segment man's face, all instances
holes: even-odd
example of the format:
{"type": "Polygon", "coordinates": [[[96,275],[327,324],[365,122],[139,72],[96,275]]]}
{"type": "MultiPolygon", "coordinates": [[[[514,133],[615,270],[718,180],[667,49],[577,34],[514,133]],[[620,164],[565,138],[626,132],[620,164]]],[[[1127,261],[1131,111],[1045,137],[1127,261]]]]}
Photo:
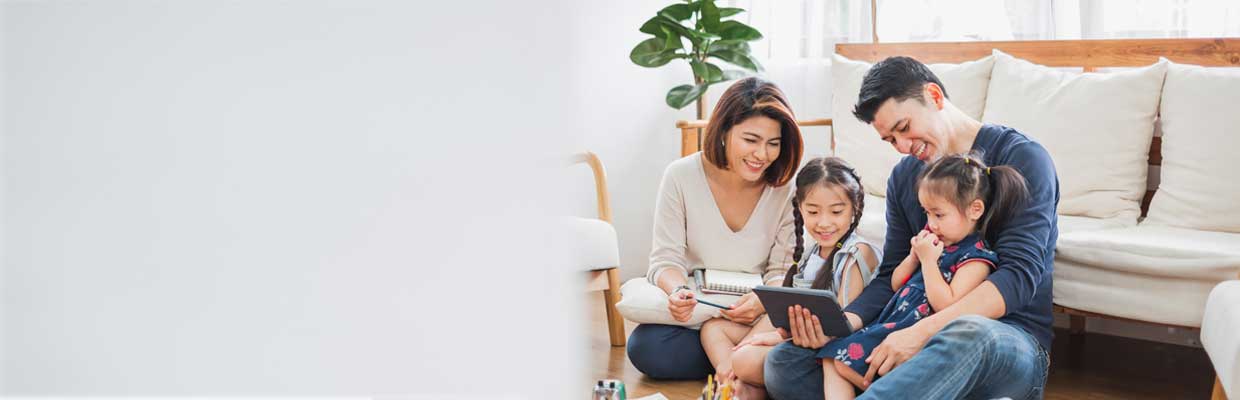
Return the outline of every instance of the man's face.
{"type": "Polygon", "coordinates": [[[891,143],[897,152],[915,157],[924,162],[931,162],[942,156],[947,151],[948,143],[945,126],[940,112],[942,105],[941,95],[936,96],[938,87],[924,91],[925,103],[914,98],[898,101],[893,98],[885,101],[877,110],[872,125],[883,140],[891,143]]]}

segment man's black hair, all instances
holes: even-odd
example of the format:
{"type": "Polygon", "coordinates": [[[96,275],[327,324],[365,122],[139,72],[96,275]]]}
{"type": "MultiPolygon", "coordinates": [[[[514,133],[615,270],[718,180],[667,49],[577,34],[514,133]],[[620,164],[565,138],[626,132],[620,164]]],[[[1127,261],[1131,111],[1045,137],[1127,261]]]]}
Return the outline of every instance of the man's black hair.
{"type": "Polygon", "coordinates": [[[876,113],[880,105],[892,98],[899,102],[913,97],[925,105],[927,100],[921,95],[926,83],[935,83],[940,87],[945,98],[949,97],[946,89],[935,74],[919,61],[906,56],[897,56],[888,58],[872,66],[866,74],[861,87],[858,100],[853,110],[854,117],[868,124],[873,122],[876,113]]]}

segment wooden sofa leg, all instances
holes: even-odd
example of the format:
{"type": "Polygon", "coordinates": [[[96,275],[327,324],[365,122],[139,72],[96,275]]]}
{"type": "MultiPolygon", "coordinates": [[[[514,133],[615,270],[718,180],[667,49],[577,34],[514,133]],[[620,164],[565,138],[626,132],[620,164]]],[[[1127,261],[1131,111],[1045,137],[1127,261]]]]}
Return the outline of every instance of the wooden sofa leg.
{"type": "Polygon", "coordinates": [[[1219,379],[1216,374],[1216,378],[1214,383],[1212,395],[1211,400],[1227,400],[1227,397],[1219,379]]]}
{"type": "Polygon", "coordinates": [[[1069,333],[1069,352],[1068,356],[1069,366],[1075,369],[1081,367],[1083,360],[1083,352],[1085,337],[1086,320],[1084,316],[1076,315],[1069,315],[1070,320],[1069,333]]]}
{"type": "Polygon", "coordinates": [[[625,334],[624,319],[619,313],[616,306],[620,299],[620,289],[618,268],[607,269],[608,287],[604,292],[610,340],[612,346],[622,346],[626,345],[625,334]]]}

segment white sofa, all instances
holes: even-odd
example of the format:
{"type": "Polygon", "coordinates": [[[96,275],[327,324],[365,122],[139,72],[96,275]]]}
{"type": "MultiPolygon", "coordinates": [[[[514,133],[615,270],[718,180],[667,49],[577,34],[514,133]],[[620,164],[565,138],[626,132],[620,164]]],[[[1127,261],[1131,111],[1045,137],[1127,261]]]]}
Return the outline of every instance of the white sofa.
{"type": "MultiPolygon", "coordinates": [[[[981,121],[1012,126],[1041,142],[1049,151],[1057,167],[1061,188],[1059,234],[1054,273],[1053,297],[1056,305],[1086,312],[1160,324],[1196,328],[1201,327],[1208,291],[1220,282],[1240,275],[1240,180],[1233,175],[1240,170],[1240,156],[1232,155],[1240,145],[1240,68],[1205,68],[1162,61],[1145,67],[1085,74],[1037,65],[996,51],[991,57],[959,64],[930,66],[942,80],[954,104],[981,121]],[[1161,123],[1161,168],[1149,168],[1150,145],[1161,123]],[[1144,216],[1141,203],[1147,191],[1156,189],[1144,216]],[[1161,169],[1161,176],[1147,173],[1161,169]]],[[[834,98],[832,109],[836,154],[857,166],[868,192],[860,233],[877,242],[885,237],[885,184],[892,166],[901,157],[870,128],[856,121],[849,112],[869,64],[836,56],[833,67],[834,98]]]]}

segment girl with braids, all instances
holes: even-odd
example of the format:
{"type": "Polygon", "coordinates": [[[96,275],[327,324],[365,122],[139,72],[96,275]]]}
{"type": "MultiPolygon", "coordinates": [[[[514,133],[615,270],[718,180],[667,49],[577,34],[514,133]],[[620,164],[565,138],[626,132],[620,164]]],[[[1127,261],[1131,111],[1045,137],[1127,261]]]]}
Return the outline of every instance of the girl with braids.
{"type": "Polygon", "coordinates": [[[823,376],[824,394],[827,399],[852,399],[855,395],[854,387],[865,388],[871,352],[891,333],[911,326],[921,319],[958,301],[983,282],[999,263],[996,255],[985,243],[992,241],[1015,212],[1022,209],[1028,192],[1024,178],[1014,168],[1006,166],[988,167],[982,161],[981,154],[969,154],[946,156],[928,165],[916,180],[916,189],[919,201],[927,214],[927,226],[911,240],[912,251],[895,269],[891,281],[895,294],[874,322],[846,337],[832,340],[819,350],[818,357],[824,361],[823,376]]]}
{"type": "MultiPolygon", "coordinates": [[[[855,298],[874,275],[874,269],[881,257],[881,247],[868,242],[855,233],[864,208],[863,190],[859,177],[853,168],[838,157],[812,159],[797,173],[792,201],[795,245],[793,251],[794,263],[783,279],[783,286],[809,288],[831,291],[843,305],[855,298]],[[807,250],[804,238],[806,234],[814,240],[807,250]]],[[[746,400],[763,398],[763,365],[766,354],[772,346],[787,339],[789,335],[774,330],[765,319],[765,330],[737,343],[722,343],[730,346],[732,367],[736,377],[742,384],[741,394],[746,400]]],[[[703,338],[709,337],[707,329],[718,329],[719,325],[703,326],[703,338]]],[[[705,346],[720,345],[703,342],[705,346]]]]}

